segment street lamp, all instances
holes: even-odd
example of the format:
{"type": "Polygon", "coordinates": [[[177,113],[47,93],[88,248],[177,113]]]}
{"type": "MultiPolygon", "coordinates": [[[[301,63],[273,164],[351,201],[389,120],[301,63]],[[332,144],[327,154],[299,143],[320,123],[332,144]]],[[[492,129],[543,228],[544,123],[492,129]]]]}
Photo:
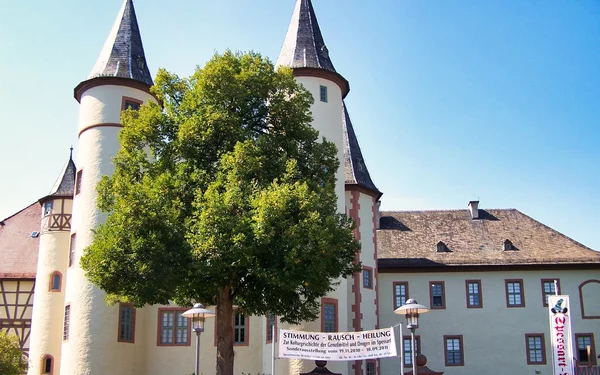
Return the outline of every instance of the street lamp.
{"type": "Polygon", "coordinates": [[[419,327],[418,322],[419,314],[427,313],[430,309],[425,306],[418,304],[415,299],[410,299],[406,301],[406,304],[396,309],[393,313],[401,315],[404,314],[406,319],[406,326],[411,332],[411,338],[412,354],[411,352],[413,371],[413,375],[417,375],[416,368],[416,353],[415,330],[419,327]]]}
{"type": "Polygon", "coordinates": [[[204,329],[204,324],[206,318],[214,317],[216,315],[212,311],[205,309],[204,305],[200,303],[196,303],[192,309],[185,311],[181,316],[191,319],[193,331],[196,332],[196,345],[195,368],[195,375],[200,375],[200,363],[199,359],[200,355],[200,336],[204,329]]]}

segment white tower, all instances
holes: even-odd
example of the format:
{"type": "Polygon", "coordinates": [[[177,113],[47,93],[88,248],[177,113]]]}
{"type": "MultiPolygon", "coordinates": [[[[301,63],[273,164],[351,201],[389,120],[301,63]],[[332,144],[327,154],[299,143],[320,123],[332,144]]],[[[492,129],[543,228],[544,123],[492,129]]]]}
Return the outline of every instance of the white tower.
{"type": "MultiPolygon", "coordinates": [[[[128,339],[124,342],[119,338],[119,306],[108,307],[104,301],[104,293],[89,282],[78,263],[84,248],[92,243],[94,229],[105,221],[106,215],[97,208],[96,185],[103,176],[112,174],[114,169],[112,158],[119,148],[118,134],[122,126],[120,119],[121,111],[129,107],[136,109],[139,105],[155,99],[148,90],[153,83],[146,61],[132,0],[125,0],[110,34],[96,64],[87,79],[79,84],[73,92],[80,105],[78,136],[79,136],[78,159],[79,168],[76,175],[70,254],[67,273],[68,282],[65,295],[64,322],[61,368],[61,375],[92,375],[108,374],[115,375],[141,373],[144,358],[141,340],[128,339]]],[[[138,321],[144,319],[141,312],[137,317],[138,321]]]]}
{"type": "MultiPolygon", "coordinates": [[[[362,274],[343,280],[334,292],[322,300],[322,314],[319,320],[306,324],[301,328],[308,331],[320,331],[324,329],[322,322],[334,313],[336,331],[357,331],[377,328],[377,317],[372,308],[373,303],[377,304],[375,231],[376,211],[381,194],[372,182],[365,164],[348,115],[343,100],[349,92],[349,82],[335,70],[322,36],[312,4],[310,0],[297,0],[288,32],[277,62],[277,66],[286,66],[292,68],[296,80],[312,93],[314,100],[311,110],[313,117],[312,126],[319,131],[320,135],[337,146],[340,166],[336,173],[336,193],[338,200],[338,212],[347,214],[354,219],[358,226],[354,235],[362,244],[362,249],[356,260],[363,262],[368,277],[370,272],[371,284],[364,284],[362,274]]],[[[340,372],[344,374],[364,374],[365,369],[361,360],[354,363],[331,363],[327,366],[334,372],[340,372]]],[[[290,361],[289,370],[296,371],[300,365],[294,361],[290,361]]]]}
{"type": "Polygon", "coordinates": [[[62,318],[64,306],[65,278],[67,270],[68,254],[76,167],[71,156],[49,194],[38,201],[42,206],[42,220],[36,277],[36,281],[30,345],[30,366],[28,375],[48,373],[59,374],[62,338],[62,318]]]}

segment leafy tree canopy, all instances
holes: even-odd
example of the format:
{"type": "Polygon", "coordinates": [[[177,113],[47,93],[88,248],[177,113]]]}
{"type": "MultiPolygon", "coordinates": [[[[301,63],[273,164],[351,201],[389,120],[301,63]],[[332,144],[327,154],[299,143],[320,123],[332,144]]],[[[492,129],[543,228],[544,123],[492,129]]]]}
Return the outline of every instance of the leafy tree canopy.
{"type": "Polygon", "coordinates": [[[28,365],[27,360],[19,346],[19,342],[16,336],[10,335],[3,331],[0,331],[0,374],[5,375],[22,375],[27,371],[28,365]]]}
{"type": "Polygon", "coordinates": [[[319,310],[319,298],[334,289],[336,279],[356,272],[359,266],[353,263],[359,245],[353,238],[351,220],[337,213],[334,174],[339,165],[334,144],[319,140],[318,132],[310,126],[312,95],[295,81],[290,69],[275,70],[271,62],[255,53],[234,53],[229,51],[214,58],[188,78],[181,78],[164,70],[158,72],[152,92],[162,104],[151,103],[136,111],[125,111],[122,118],[124,127],[120,134],[121,149],[114,159],[115,169],[113,176],[103,178],[98,187],[100,209],[110,213],[105,223],[98,228],[92,244],[80,261],[90,280],[105,291],[110,302],[127,301],[136,305],[176,303],[188,305],[194,300],[222,308],[235,303],[243,313],[257,315],[274,312],[284,321],[295,323],[316,318],[319,310]]]}

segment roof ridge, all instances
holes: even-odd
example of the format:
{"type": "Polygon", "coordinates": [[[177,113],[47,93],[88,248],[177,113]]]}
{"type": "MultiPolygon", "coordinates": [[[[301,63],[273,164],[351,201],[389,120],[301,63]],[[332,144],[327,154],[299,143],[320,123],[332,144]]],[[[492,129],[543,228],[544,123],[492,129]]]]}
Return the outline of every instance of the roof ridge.
{"type": "Polygon", "coordinates": [[[598,252],[600,251],[600,250],[596,250],[589,247],[579,242],[557,230],[526,214],[516,209],[514,210],[516,211],[527,218],[537,223],[555,233],[563,237],[577,245],[585,248],[591,251],[598,252]]]}
{"type": "Polygon", "coordinates": [[[4,223],[5,221],[10,219],[24,211],[34,205],[38,203],[38,201],[36,201],[31,204],[25,207],[11,215],[1,220],[0,219],[0,223],[4,223]]]}
{"type": "MultiPolygon", "coordinates": [[[[462,208],[457,208],[453,209],[432,209],[410,210],[390,210],[392,211],[384,210],[380,210],[381,214],[385,213],[389,213],[422,212],[453,212],[468,211],[468,208],[460,209],[462,208]]],[[[495,211],[512,211],[510,210],[519,211],[514,208],[479,208],[479,210],[488,211],[494,210],[495,211]]]]}

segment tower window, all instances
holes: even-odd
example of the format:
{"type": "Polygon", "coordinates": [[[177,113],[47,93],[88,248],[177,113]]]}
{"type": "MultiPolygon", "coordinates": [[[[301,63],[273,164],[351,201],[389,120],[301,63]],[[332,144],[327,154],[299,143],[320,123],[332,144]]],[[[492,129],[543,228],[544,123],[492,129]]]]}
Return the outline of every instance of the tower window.
{"type": "Polygon", "coordinates": [[[54,292],[60,292],[61,290],[61,282],[62,280],[61,273],[57,271],[56,271],[51,274],[50,279],[50,286],[49,291],[54,292]]]}
{"type": "Polygon", "coordinates": [[[139,110],[143,102],[134,98],[128,97],[123,97],[122,100],[122,110],[124,110],[131,109],[136,111],[139,110]]]}
{"type": "Polygon", "coordinates": [[[64,316],[63,331],[63,340],[68,340],[69,338],[70,318],[70,305],[66,305],[68,306],[65,306],[64,316]]]}
{"type": "Polygon", "coordinates": [[[49,375],[53,374],[53,357],[49,355],[45,355],[42,360],[42,374],[45,375],[49,375]]]}
{"type": "Polygon", "coordinates": [[[53,202],[51,201],[44,203],[43,215],[46,216],[50,214],[52,210],[53,206],[53,202]]]}
{"type": "Polygon", "coordinates": [[[75,193],[76,195],[80,193],[81,192],[81,188],[82,174],[83,170],[79,170],[76,174],[75,193]]]}
{"type": "Polygon", "coordinates": [[[328,91],[326,86],[322,86],[321,84],[320,89],[320,101],[323,102],[328,102],[328,91]]]}
{"type": "Polygon", "coordinates": [[[373,289],[373,270],[371,267],[363,266],[363,287],[367,289],[373,289]]]}
{"type": "Polygon", "coordinates": [[[70,247],[69,260],[69,267],[70,267],[74,264],[76,245],[76,233],[75,233],[71,235],[70,247]]]}

